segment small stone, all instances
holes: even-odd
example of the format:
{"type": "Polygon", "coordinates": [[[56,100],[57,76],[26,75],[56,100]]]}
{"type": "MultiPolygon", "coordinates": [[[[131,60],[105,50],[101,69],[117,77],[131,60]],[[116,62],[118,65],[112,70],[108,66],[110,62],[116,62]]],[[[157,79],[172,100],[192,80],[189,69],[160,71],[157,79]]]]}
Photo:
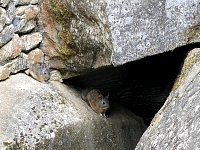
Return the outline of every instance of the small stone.
{"type": "Polygon", "coordinates": [[[53,70],[52,72],[51,70],[50,77],[50,81],[54,81],[63,82],[62,76],[60,72],[57,70],[53,70]]]}
{"type": "Polygon", "coordinates": [[[6,11],[7,13],[6,24],[11,24],[15,16],[15,11],[16,9],[15,4],[13,1],[9,3],[8,6],[7,10],[6,11]]]}
{"type": "Polygon", "coordinates": [[[10,73],[10,69],[5,66],[1,66],[0,69],[0,80],[4,80],[8,78],[9,78],[11,71],[10,73]]]}
{"type": "Polygon", "coordinates": [[[65,61],[65,60],[60,57],[53,57],[49,59],[49,64],[50,68],[55,69],[65,69],[66,68],[65,61]]]}
{"type": "Polygon", "coordinates": [[[21,55],[12,61],[12,66],[10,67],[11,73],[16,73],[20,71],[22,71],[28,69],[29,65],[27,59],[27,55],[23,53],[21,53],[21,55]]]}
{"type": "Polygon", "coordinates": [[[0,7],[6,7],[8,4],[10,0],[0,0],[0,7]]]}
{"type": "Polygon", "coordinates": [[[37,48],[37,49],[31,51],[28,55],[28,60],[29,64],[33,64],[39,62],[43,62],[44,60],[44,53],[41,51],[43,50],[41,50],[37,48]]]}
{"type": "Polygon", "coordinates": [[[34,4],[38,4],[38,1],[40,0],[19,0],[18,3],[18,5],[23,5],[34,4]]]}
{"type": "Polygon", "coordinates": [[[34,48],[38,46],[37,45],[42,41],[42,35],[38,32],[34,33],[28,35],[25,35],[20,38],[22,42],[23,47],[22,48],[23,51],[29,51],[34,48]]]}
{"type": "Polygon", "coordinates": [[[7,61],[11,59],[16,58],[21,53],[22,45],[22,44],[18,35],[16,33],[13,37],[13,38],[10,42],[3,46],[0,50],[0,62],[2,63],[3,61],[7,61]]]}
{"type": "Polygon", "coordinates": [[[25,26],[24,26],[17,32],[20,33],[24,34],[29,32],[33,30],[36,26],[36,21],[35,20],[31,20],[27,22],[26,22],[25,26]]]}
{"type": "Polygon", "coordinates": [[[26,25],[27,21],[24,19],[23,18],[15,17],[13,21],[14,28],[14,32],[17,33],[21,30],[22,30],[22,28],[26,25]]]}
{"type": "Polygon", "coordinates": [[[14,28],[14,32],[17,33],[23,34],[28,33],[33,30],[36,26],[36,21],[34,20],[27,21],[26,19],[18,18],[16,17],[13,22],[14,28]]]}
{"type": "Polygon", "coordinates": [[[27,33],[34,29],[36,25],[36,21],[34,20],[38,14],[39,12],[39,8],[36,6],[31,5],[27,6],[23,6],[17,7],[16,12],[16,16],[13,21],[13,26],[14,24],[15,30],[14,28],[15,33],[27,33]]]}
{"type": "Polygon", "coordinates": [[[20,6],[16,8],[16,17],[22,18],[28,20],[33,19],[37,16],[39,12],[39,8],[38,7],[33,5],[28,5],[30,6],[20,6]]]}
{"type": "Polygon", "coordinates": [[[4,8],[0,8],[0,33],[2,31],[4,26],[5,26],[6,20],[6,10],[4,8]]]}
{"type": "Polygon", "coordinates": [[[25,69],[25,74],[30,75],[30,70],[28,68],[26,71],[25,69]]]}
{"type": "Polygon", "coordinates": [[[11,40],[14,34],[14,27],[12,24],[4,28],[2,32],[0,34],[0,48],[11,40]]]}

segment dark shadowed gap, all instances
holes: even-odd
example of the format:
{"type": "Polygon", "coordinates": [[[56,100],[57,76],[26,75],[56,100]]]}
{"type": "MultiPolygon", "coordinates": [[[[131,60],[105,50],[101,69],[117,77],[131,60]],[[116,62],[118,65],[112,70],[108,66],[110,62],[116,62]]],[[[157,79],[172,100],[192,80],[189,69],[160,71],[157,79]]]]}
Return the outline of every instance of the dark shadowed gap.
{"type": "MultiPolygon", "coordinates": [[[[86,74],[64,80],[64,84],[72,85],[79,88],[96,88],[101,90],[105,95],[109,92],[110,96],[111,108],[113,102],[117,102],[129,109],[137,115],[142,117],[148,126],[154,116],[164,103],[168,96],[171,90],[175,80],[177,76],[181,69],[186,53],[191,50],[197,47],[200,47],[200,43],[195,43],[183,47],[177,48],[175,50],[152,56],[149,56],[140,60],[134,61],[117,67],[109,66],[97,69],[86,73],[86,74]]],[[[112,107],[111,112],[112,114],[112,107]]]]}

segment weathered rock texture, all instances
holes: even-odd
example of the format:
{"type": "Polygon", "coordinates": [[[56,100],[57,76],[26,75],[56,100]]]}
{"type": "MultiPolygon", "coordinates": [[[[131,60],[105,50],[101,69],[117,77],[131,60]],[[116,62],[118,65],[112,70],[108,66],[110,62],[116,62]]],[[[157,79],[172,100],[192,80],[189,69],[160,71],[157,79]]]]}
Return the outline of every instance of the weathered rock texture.
{"type": "Polygon", "coordinates": [[[199,42],[200,36],[200,28],[199,30],[200,16],[198,15],[200,12],[199,5],[199,1],[181,0],[176,1],[170,0],[166,0],[162,1],[158,0],[134,0],[136,1],[128,0],[108,0],[106,12],[107,12],[108,18],[110,24],[110,28],[112,36],[112,43],[114,49],[112,53],[112,62],[114,65],[118,65],[145,57],[146,56],[152,55],[175,49],[177,47],[185,45],[194,42],[199,42]]]}
{"type": "Polygon", "coordinates": [[[50,68],[59,70],[63,78],[68,78],[84,72],[94,68],[113,64],[115,66],[119,65],[151,55],[165,52],[187,44],[200,41],[199,26],[200,22],[199,15],[199,1],[189,1],[185,0],[181,1],[160,1],[156,0],[144,1],[116,0],[102,1],[92,0],[88,1],[68,0],[45,0],[40,3],[36,0],[17,0],[19,1],[3,0],[0,5],[0,49],[5,46],[11,41],[16,34],[20,36],[20,40],[22,44],[21,53],[27,53],[35,48],[39,48],[44,52],[45,60],[48,60],[50,68]]]}
{"type": "Polygon", "coordinates": [[[182,149],[187,150],[192,149],[196,150],[200,149],[200,120],[199,122],[200,116],[200,98],[199,100],[200,94],[199,90],[200,84],[200,49],[194,49],[188,54],[183,66],[181,73],[177,80],[171,93],[164,105],[161,109],[156,115],[147,130],[146,130],[136,148],[136,150],[142,150],[140,149],[147,150],[152,149],[156,150],[177,149],[182,149]]]}
{"type": "MultiPolygon", "coordinates": [[[[200,25],[199,6],[199,1],[191,1],[187,0],[177,1],[168,0],[164,1],[152,0],[148,0],[144,1],[140,0],[135,1],[127,0],[107,0],[109,1],[87,0],[48,0],[25,0],[1,0],[0,5],[0,80],[4,80],[10,77],[11,74],[16,74],[20,72],[28,72],[29,67],[32,75],[38,73],[46,74],[42,69],[36,70],[34,64],[49,64],[44,67],[41,65],[37,68],[56,69],[50,73],[55,80],[62,81],[62,78],[68,78],[93,68],[114,64],[116,66],[151,55],[175,49],[177,47],[195,42],[199,42],[200,36],[199,23],[200,25]]],[[[62,88],[56,89],[61,85],[45,85],[32,80],[23,74],[13,76],[6,81],[1,82],[0,103],[1,105],[0,110],[1,114],[0,119],[0,139],[7,148],[19,149],[29,145],[41,149],[56,149],[62,147],[61,149],[75,148],[80,149],[88,149],[92,148],[103,149],[127,149],[133,149],[144,129],[140,122],[128,112],[124,110],[113,110],[111,118],[103,119],[95,114],[77,98],[78,95],[74,95],[70,93],[70,89],[62,88]]],[[[199,149],[199,104],[198,100],[199,94],[199,50],[194,50],[188,55],[181,75],[178,79],[174,88],[165,105],[156,116],[151,125],[145,133],[136,149],[163,149],[176,147],[178,149],[199,149]]],[[[49,71],[48,76],[44,78],[49,79],[49,71]]]]}
{"type": "MultiPolygon", "coordinates": [[[[44,39],[42,43],[45,54],[54,60],[56,59],[63,62],[61,66],[57,65],[58,69],[64,69],[68,71],[68,72],[77,73],[83,72],[84,70],[112,64],[110,62],[112,46],[107,20],[105,12],[106,7],[105,2],[101,1],[94,0],[86,1],[82,1],[74,0],[76,1],[66,0],[44,0],[41,4],[40,24],[43,32],[45,33],[44,39]]],[[[54,68],[53,64],[50,68],[54,68]]]]}
{"type": "Polygon", "coordinates": [[[104,118],[92,111],[92,109],[81,99],[79,94],[59,82],[53,82],[50,84],[43,84],[37,81],[36,81],[24,74],[18,74],[12,76],[5,81],[0,82],[0,105],[1,103],[0,112],[0,149],[8,148],[9,149],[29,149],[34,148],[39,150],[54,149],[86,149],[84,150],[93,149],[133,149],[136,145],[140,137],[144,131],[145,127],[141,119],[130,112],[118,106],[112,106],[111,114],[109,118],[104,118]]]}
{"type": "MultiPolygon", "coordinates": [[[[94,68],[111,64],[119,65],[151,55],[162,53],[193,42],[199,42],[199,11],[199,1],[157,1],[152,0],[148,1],[137,0],[139,1],[122,0],[96,1],[95,0],[89,1],[73,1],[68,0],[60,1],[51,0],[41,2],[41,10],[40,24],[43,32],[45,32],[43,43],[45,54],[52,58],[54,57],[53,62],[60,62],[61,65],[52,65],[52,68],[62,69],[74,75],[73,73],[80,73],[87,69],[94,68]]],[[[70,74],[68,74],[64,77],[68,78],[70,74]]]]}
{"type": "MultiPolygon", "coordinates": [[[[10,74],[14,74],[20,72],[22,72],[29,68],[30,62],[35,60],[29,60],[31,57],[27,57],[27,53],[39,47],[43,37],[41,33],[36,31],[38,30],[37,25],[37,17],[40,10],[38,6],[38,0],[19,0],[15,1],[9,0],[5,0],[0,2],[0,80],[4,80],[9,78],[10,74]]],[[[43,63],[46,56],[43,56],[43,63]]],[[[32,58],[36,58],[36,56],[34,57],[32,52],[32,58]]]]}

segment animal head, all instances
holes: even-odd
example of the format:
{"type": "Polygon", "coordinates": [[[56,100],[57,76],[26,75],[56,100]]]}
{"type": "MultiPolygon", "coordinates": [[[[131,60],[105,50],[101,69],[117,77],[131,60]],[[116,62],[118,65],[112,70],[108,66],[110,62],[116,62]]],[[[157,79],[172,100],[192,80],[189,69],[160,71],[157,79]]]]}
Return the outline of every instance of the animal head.
{"type": "Polygon", "coordinates": [[[108,97],[109,99],[109,94],[106,96],[104,98],[102,94],[99,95],[100,101],[99,99],[99,104],[101,107],[101,108],[105,109],[109,109],[110,105],[109,106],[109,101],[108,97]]]}
{"type": "Polygon", "coordinates": [[[41,72],[41,76],[43,77],[44,81],[48,81],[50,77],[50,73],[49,66],[45,63],[40,63],[39,66],[40,64],[41,72]]]}
{"type": "Polygon", "coordinates": [[[47,64],[43,62],[36,62],[38,63],[31,64],[30,69],[30,73],[33,77],[34,78],[39,81],[43,82],[44,81],[48,81],[50,78],[50,72],[49,68],[47,64]]]}

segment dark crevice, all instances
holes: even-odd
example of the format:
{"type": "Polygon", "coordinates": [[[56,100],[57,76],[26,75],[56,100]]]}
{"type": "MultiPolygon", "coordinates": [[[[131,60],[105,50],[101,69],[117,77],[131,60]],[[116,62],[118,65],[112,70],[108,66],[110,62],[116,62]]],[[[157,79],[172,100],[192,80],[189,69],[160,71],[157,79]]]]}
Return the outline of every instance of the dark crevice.
{"type": "MultiPolygon", "coordinates": [[[[142,117],[148,126],[150,122],[159,109],[161,108],[168,96],[173,86],[175,80],[181,69],[186,53],[191,50],[195,48],[200,47],[200,43],[194,43],[176,49],[172,51],[170,51],[152,56],[149,56],[140,60],[134,61],[117,67],[109,66],[97,69],[80,76],[74,77],[64,80],[64,84],[72,85],[79,88],[97,88],[101,90],[105,95],[109,92],[110,96],[111,108],[113,102],[117,102],[129,109],[137,115],[142,117]]],[[[112,114],[112,107],[111,112],[112,114]]]]}

